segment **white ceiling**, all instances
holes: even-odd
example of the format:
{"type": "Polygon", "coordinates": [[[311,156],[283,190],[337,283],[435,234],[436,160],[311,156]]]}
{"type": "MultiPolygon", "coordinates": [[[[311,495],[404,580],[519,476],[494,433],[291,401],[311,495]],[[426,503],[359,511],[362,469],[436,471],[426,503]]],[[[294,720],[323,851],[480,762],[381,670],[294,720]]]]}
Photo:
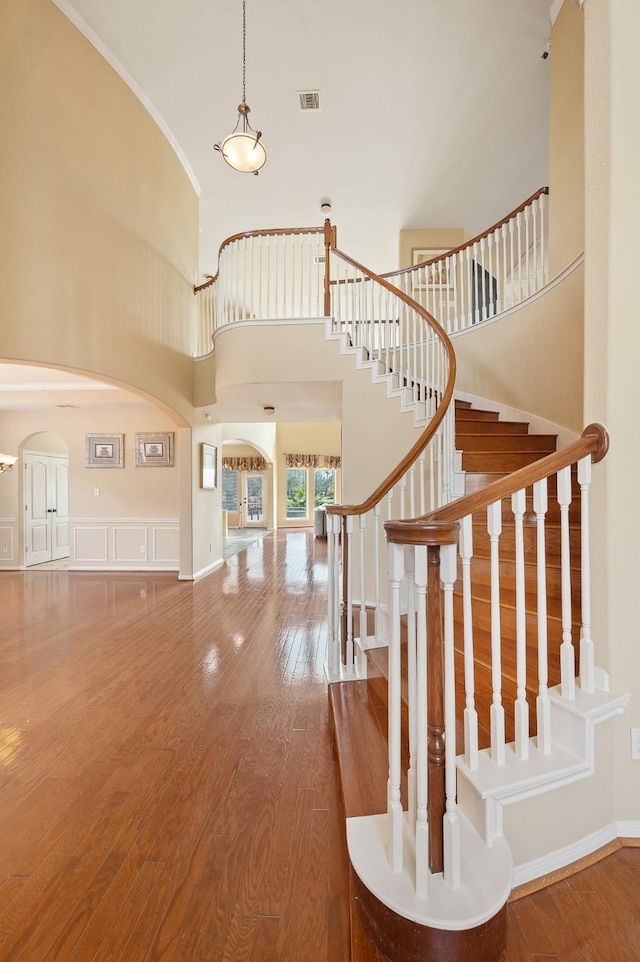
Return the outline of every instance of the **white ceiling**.
{"type": "MultiPolygon", "coordinates": [[[[218,245],[232,233],[259,228],[321,225],[320,201],[330,199],[340,248],[376,271],[397,267],[398,235],[402,228],[462,227],[474,234],[491,225],[548,180],[548,61],[542,58],[550,33],[549,0],[322,0],[247,0],[247,96],[253,125],[262,130],[268,161],[258,177],[240,174],[227,167],[212,146],[233,129],[241,96],[241,0],[53,0],[117,68],[148,106],[174,144],[200,193],[201,273],[216,273],[218,245]],[[316,113],[298,111],[298,90],[320,90],[321,110],[316,113]]],[[[32,388],[44,378],[23,368],[13,375],[0,364],[0,407],[51,404],[51,391],[32,388]],[[32,378],[32,386],[19,393],[12,378],[32,378]]],[[[337,400],[335,387],[322,387],[317,401],[333,419],[337,400]]],[[[105,394],[101,385],[81,403],[127,403],[125,398],[105,394]]],[[[82,400],[65,373],[56,390],[82,400]]],[[[247,413],[230,409],[214,413],[241,421],[247,413]]],[[[262,397],[252,398],[253,411],[259,413],[262,397]]],[[[317,420],[319,409],[306,414],[317,420]]]]}
{"type": "Polygon", "coordinates": [[[340,247],[373,270],[388,271],[397,266],[398,233],[401,228],[463,227],[475,234],[485,229],[548,181],[548,60],[541,59],[550,35],[550,0],[261,0],[247,0],[247,95],[253,126],[261,130],[269,158],[259,176],[243,175],[228,168],[212,147],[234,128],[242,91],[242,0],[54,0],[100,43],[143,93],[175,140],[200,186],[201,270],[214,275],[219,244],[229,235],[250,229],[320,225],[320,200],[330,198],[340,247]],[[320,90],[321,111],[299,112],[297,90],[320,90]]]}

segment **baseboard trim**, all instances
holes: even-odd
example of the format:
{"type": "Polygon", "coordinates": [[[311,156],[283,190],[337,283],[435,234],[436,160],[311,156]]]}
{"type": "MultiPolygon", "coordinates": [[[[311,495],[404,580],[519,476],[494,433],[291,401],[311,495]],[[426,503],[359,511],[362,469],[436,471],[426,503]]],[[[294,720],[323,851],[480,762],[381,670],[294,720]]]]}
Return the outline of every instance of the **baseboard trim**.
{"type": "Polygon", "coordinates": [[[183,575],[178,576],[178,581],[197,581],[209,574],[224,564],[224,559],[220,558],[206,567],[199,570],[192,575],[187,576],[183,575]]]}
{"type": "Polygon", "coordinates": [[[577,872],[627,844],[634,845],[633,840],[628,843],[624,840],[640,839],[640,822],[634,821],[611,822],[608,826],[573,843],[539,858],[515,867],[513,878],[513,888],[510,899],[514,900],[538,890],[577,872]]]}

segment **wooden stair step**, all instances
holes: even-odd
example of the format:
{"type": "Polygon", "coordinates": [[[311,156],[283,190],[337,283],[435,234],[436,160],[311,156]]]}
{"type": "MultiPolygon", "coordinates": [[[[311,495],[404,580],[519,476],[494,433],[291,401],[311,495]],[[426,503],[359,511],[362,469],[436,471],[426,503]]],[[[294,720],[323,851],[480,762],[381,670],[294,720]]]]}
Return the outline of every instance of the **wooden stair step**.
{"type": "Polygon", "coordinates": [[[469,472],[480,472],[487,471],[507,474],[533,463],[545,455],[538,451],[513,452],[509,451],[488,452],[462,451],[462,469],[469,472]]]}
{"type": "Polygon", "coordinates": [[[526,422],[502,421],[493,419],[487,420],[482,420],[466,418],[464,414],[455,418],[456,430],[456,434],[460,432],[466,435],[477,434],[484,434],[488,433],[492,435],[505,434],[513,435],[528,434],[529,426],[526,422]]]}
{"type": "Polygon", "coordinates": [[[472,433],[468,434],[456,431],[456,447],[466,453],[484,451],[488,452],[507,451],[536,451],[548,454],[556,451],[557,435],[505,434],[484,434],[472,433]]]}
{"type": "Polygon", "coordinates": [[[388,754],[385,735],[387,726],[386,705],[365,681],[336,682],[329,685],[329,698],[344,801],[345,818],[377,814],[386,811],[386,785],[388,773],[388,754]]]}
{"type": "Polygon", "coordinates": [[[499,418],[499,412],[495,411],[489,411],[473,408],[464,409],[461,415],[465,420],[480,421],[497,421],[499,418]]]}

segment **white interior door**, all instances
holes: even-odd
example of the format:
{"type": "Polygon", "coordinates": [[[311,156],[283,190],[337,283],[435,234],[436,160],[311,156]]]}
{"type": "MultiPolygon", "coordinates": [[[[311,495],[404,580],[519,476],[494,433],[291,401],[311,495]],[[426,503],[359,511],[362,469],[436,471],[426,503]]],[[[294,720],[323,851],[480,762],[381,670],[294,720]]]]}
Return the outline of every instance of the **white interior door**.
{"type": "Polygon", "coordinates": [[[255,473],[245,472],[243,482],[243,527],[266,527],[264,500],[265,478],[264,473],[255,473]]]}
{"type": "Polygon", "coordinates": [[[68,458],[55,456],[51,458],[50,482],[51,510],[51,540],[52,560],[57,560],[69,557],[69,471],[68,458]]]}
{"type": "Polygon", "coordinates": [[[26,565],[30,566],[69,556],[68,458],[59,456],[24,453],[25,481],[25,531],[26,565]]]}

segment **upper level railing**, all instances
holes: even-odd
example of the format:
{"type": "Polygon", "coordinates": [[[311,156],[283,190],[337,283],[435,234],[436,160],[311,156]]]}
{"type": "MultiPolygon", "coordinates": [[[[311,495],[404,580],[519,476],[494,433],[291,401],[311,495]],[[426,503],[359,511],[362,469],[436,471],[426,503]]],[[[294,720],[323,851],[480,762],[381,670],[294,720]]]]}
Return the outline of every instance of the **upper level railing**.
{"type": "Polygon", "coordinates": [[[233,235],[220,246],[217,275],[195,289],[198,311],[197,356],[208,354],[213,349],[213,337],[216,330],[230,323],[245,320],[321,317],[326,315],[326,274],[327,263],[325,227],[264,230],[233,235]]]}
{"type": "Polygon", "coordinates": [[[539,190],[515,210],[488,230],[455,249],[428,258],[410,267],[382,275],[397,287],[408,293],[432,314],[449,334],[464,330],[480,322],[491,318],[518,304],[541,289],[548,281],[547,239],[548,231],[546,207],[548,191],[546,187],[539,190]]]}
{"type": "MultiPolygon", "coordinates": [[[[548,282],[546,205],[548,190],[544,187],[488,230],[455,249],[400,270],[381,275],[382,279],[403,292],[439,322],[448,334],[464,330],[514,306],[540,290],[548,282]]],[[[330,313],[329,276],[329,248],[336,245],[335,228],[330,228],[328,236],[326,224],[322,227],[273,229],[236,234],[224,241],[219,250],[217,275],[195,289],[198,311],[196,356],[204,356],[212,350],[214,331],[229,323],[245,319],[299,318],[325,316],[330,313]]],[[[387,328],[387,350],[391,350],[391,328],[387,328]]]]}
{"type": "Polygon", "coordinates": [[[389,859],[396,872],[402,860],[398,829],[404,817],[400,797],[402,750],[409,757],[409,825],[416,838],[416,849],[430,852],[426,864],[415,864],[417,896],[427,893],[427,871],[442,871],[453,888],[460,883],[460,853],[457,844],[457,764],[470,773],[506,766],[508,730],[512,734],[514,759],[525,763],[535,748],[542,756],[552,752],[552,701],[560,699],[570,703],[576,699],[576,651],[573,626],[579,625],[579,689],[591,693],[597,688],[590,606],[589,494],[592,464],[607,454],[607,432],[598,424],[587,427],[577,442],[467,496],[415,520],[389,522],[385,526],[389,549],[390,632],[389,637],[389,859]],[[473,618],[472,566],[475,538],[479,541],[483,528],[490,547],[490,576],[483,575],[482,593],[490,602],[489,626],[479,630],[473,618]],[[553,589],[547,564],[547,519],[552,519],[554,530],[549,536],[560,541],[558,591],[561,601],[561,634],[550,637],[547,592],[553,589]],[[403,726],[401,707],[401,616],[406,619],[409,717],[408,731],[403,726]],[[508,593],[515,623],[515,645],[507,645],[501,626],[500,592],[508,593]],[[477,677],[480,670],[489,679],[490,699],[476,705],[477,677]],[[570,521],[570,507],[579,490],[579,511],[570,521]],[[459,581],[458,558],[461,566],[461,595],[454,603],[454,588],[459,581]],[[501,539],[508,542],[508,566],[501,551],[501,539]],[[552,672],[559,673],[559,687],[552,693],[552,672]],[[530,722],[530,700],[535,709],[535,722],[530,722]]]}

